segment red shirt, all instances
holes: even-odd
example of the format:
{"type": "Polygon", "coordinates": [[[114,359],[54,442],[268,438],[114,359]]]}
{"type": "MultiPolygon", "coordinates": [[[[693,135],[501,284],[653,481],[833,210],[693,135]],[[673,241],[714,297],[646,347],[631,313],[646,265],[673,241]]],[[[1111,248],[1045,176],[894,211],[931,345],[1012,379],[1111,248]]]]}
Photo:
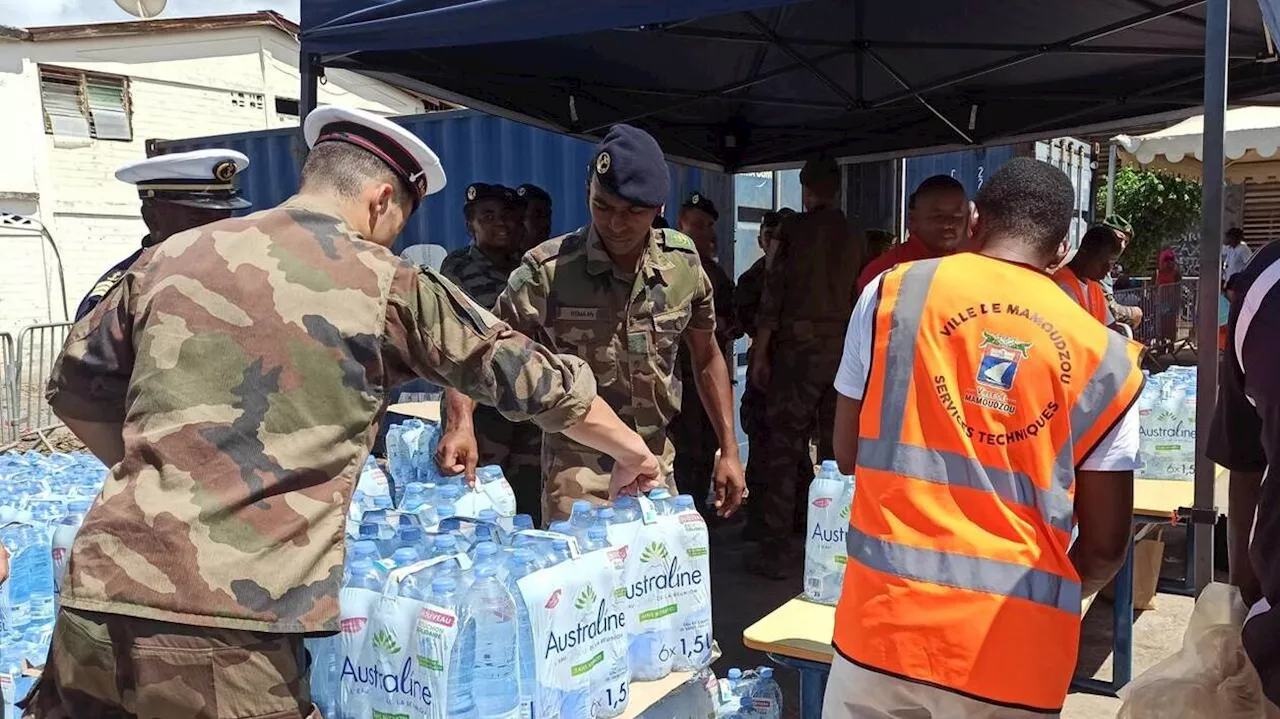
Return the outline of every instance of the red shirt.
{"type": "Polygon", "coordinates": [[[869,284],[881,273],[897,264],[914,261],[935,258],[943,255],[931,249],[921,241],[909,236],[906,242],[895,246],[872,260],[866,265],[859,275],[857,282],[857,291],[860,296],[865,287],[869,284]]]}

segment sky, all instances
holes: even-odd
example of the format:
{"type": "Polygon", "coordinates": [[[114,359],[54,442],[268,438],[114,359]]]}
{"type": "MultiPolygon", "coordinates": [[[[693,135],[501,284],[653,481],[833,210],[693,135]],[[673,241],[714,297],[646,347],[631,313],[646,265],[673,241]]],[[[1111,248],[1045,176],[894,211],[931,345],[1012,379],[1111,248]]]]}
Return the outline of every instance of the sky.
{"type": "MultiPolygon", "coordinates": [[[[134,18],[118,7],[114,0],[0,0],[0,24],[21,27],[30,27],[98,22],[127,21],[134,18]]],[[[261,10],[275,10],[296,21],[299,17],[300,0],[168,0],[166,8],[159,17],[171,18],[251,12],[261,10]]]]}

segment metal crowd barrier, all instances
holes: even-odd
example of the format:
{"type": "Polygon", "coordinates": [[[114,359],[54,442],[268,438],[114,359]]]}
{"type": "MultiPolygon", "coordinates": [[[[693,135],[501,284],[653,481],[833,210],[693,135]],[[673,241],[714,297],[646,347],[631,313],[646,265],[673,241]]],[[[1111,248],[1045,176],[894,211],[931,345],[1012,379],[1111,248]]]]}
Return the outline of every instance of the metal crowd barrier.
{"type": "Polygon", "coordinates": [[[1119,304],[1139,307],[1143,314],[1143,320],[1133,332],[1134,338],[1149,348],[1149,356],[1158,362],[1162,358],[1174,359],[1183,350],[1194,350],[1197,297],[1197,278],[1184,278],[1177,283],[1159,285],[1149,282],[1140,287],[1115,291],[1114,296],[1119,304]]]}
{"type": "Polygon", "coordinates": [[[15,348],[10,337],[5,352],[7,357],[0,383],[0,394],[7,399],[0,408],[0,450],[36,434],[48,447],[45,432],[62,425],[43,397],[54,364],[60,353],[73,323],[54,323],[29,326],[20,331],[15,348]]]}
{"type": "Polygon", "coordinates": [[[10,378],[16,375],[17,369],[13,338],[9,332],[0,333],[0,448],[18,441],[19,437],[17,418],[16,400],[12,391],[13,383],[10,378]]]}

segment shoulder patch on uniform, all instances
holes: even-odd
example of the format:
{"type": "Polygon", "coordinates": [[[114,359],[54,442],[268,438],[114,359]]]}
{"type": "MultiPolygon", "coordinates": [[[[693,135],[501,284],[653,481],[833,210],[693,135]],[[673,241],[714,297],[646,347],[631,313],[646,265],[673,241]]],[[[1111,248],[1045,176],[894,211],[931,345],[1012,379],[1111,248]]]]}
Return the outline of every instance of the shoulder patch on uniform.
{"type": "Polygon", "coordinates": [[[531,281],[533,276],[533,271],[529,264],[522,262],[510,275],[508,279],[508,288],[514,291],[518,291],[531,281]]]}
{"type": "Polygon", "coordinates": [[[692,239],[680,232],[669,229],[662,230],[664,246],[668,248],[692,252],[696,252],[696,248],[692,239]]]}
{"type": "Polygon", "coordinates": [[[124,271],[118,270],[111,272],[99,281],[93,288],[89,294],[89,297],[95,299],[101,299],[107,295],[113,287],[121,281],[125,275],[124,271]]]}

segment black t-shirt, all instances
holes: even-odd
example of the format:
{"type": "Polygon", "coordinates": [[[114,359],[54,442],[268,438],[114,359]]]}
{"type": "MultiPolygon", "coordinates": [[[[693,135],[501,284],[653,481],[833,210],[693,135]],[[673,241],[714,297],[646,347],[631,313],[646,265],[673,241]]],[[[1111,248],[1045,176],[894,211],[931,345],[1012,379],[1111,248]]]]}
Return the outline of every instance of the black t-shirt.
{"type": "MultiPolygon", "coordinates": [[[[1271,463],[1280,466],[1280,241],[1270,243],[1254,256],[1247,267],[1233,278],[1232,288],[1236,293],[1229,320],[1227,348],[1220,372],[1221,385],[1208,445],[1208,457],[1230,469],[1246,471],[1266,471],[1271,463]]],[[[1263,682],[1264,690],[1271,701],[1280,705],[1280,473],[1271,478],[1269,469],[1263,480],[1250,548],[1250,559],[1259,578],[1266,603],[1275,607],[1257,614],[1246,622],[1243,634],[1244,645],[1263,682]]]]}

